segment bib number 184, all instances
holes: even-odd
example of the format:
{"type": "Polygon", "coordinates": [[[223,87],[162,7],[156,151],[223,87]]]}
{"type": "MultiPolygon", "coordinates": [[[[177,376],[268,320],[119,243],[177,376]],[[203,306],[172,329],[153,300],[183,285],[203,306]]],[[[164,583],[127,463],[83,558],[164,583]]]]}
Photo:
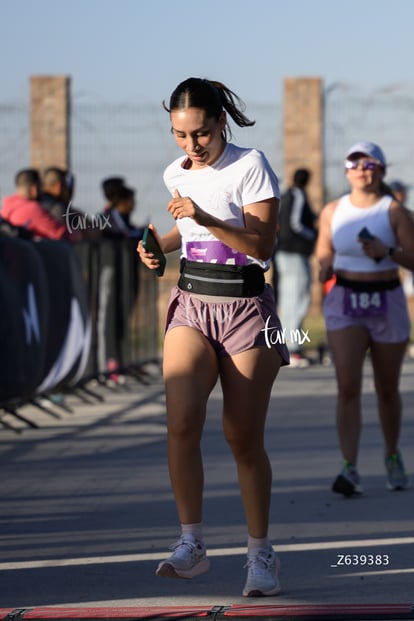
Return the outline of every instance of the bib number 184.
{"type": "Polygon", "coordinates": [[[347,316],[361,317],[362,316],[374,316],[386,314],[386,291],[375,291],[371,292],[363,291],[356,291],[345,289],[344,302],[344,311],[347,316]]]}

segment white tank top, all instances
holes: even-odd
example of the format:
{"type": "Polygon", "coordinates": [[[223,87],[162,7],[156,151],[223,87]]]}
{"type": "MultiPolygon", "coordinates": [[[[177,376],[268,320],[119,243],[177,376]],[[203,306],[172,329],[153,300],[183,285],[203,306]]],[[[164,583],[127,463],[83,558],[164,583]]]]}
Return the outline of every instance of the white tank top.
{"type": "Polygon", "coordinates": [[[357,207],[351,203],[349,194],[340,198],[333,215],[331,224],[332,242],[335,252],[334,262],[333,266],[334,270],[346,270],[356,272],[375,272],[397,268],[397,264],[387,256],[377,262],[363,253],[361,244],[358,240],[359,231],[365,227],[375,236],[388,246],[396,247],[397,243],[395,234],[390,223],[389,208],[392,202],[392,197],[387,195],[382,197],[378,202],[369,207],[357,207]]]}

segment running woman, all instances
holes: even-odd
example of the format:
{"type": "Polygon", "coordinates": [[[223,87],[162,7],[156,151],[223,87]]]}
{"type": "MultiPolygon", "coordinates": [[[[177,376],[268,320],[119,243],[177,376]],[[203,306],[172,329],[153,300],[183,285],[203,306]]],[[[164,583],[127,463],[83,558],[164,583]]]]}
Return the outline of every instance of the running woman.
{"type": "Polygon", "coordinates": [[[402,411],[399,382],[403,360],[410,333],[410,322],[405,295],[399,280],[399,267],[414,269],[414,222],[408,210],[395,199],[383,180],[386,173],[386,159],[381,148],[372,142],[359,142],[348,150],[344,165],[351,192],[328,204],[322,211],[316,253],[320,266],[320,280],[325,283],[334,275],[336,279],[335,284],[324,300],[323,307],[329,346],[335,368],[338,389],[336,418],[343,467],[333,484],[333,491],[347,496],[363,492],[357,465],[362,420],[361,409],[361,392],[364,360],[369,350],[373,369],[379,416],[385,444],[385,462],[388,489],[393,490],[405,490],[409,484],[399,446],[402,411]]]}
{"type": "MultiPolygon", "coordinates": [[[[165,183],[172,196],[167,208],[174,222],[172,229],[161,238],[151,224],[164,254],[181,249],[181,264],[178,284],[172,290],[167,316],[164,349],[163,371],[166,390],[169,471],[182,533],[174,546],[172,555],[158,565],[156,575],[174,578],[191,578],[207,571],[210,567],[203,536],[203,464],[200,446],[209,396],[219,378],[223,395],[222,421],[224,434],[236,462],[241,495],[247,522],[247,579],[243,592],[246,597],[276,595],[280,590],[278,575],[279,562],[268,536],[272,475],[270,462],[264,446],[265,423],[272,387],[281,365],[288,364],[289,355],[285,344],[272,336],[273,331],[281,330],[271,286],[265,283],[264,272],[268,269],[275,244],[279,199],[278,179],[263,153],[253,148],[242,148],[230,142],[229,116],[240,128],[255,124],[245,116],[243,102],[223,83],[199,78],[189,78],[178,85],[164,107],[170,115],[172,135],[184,154],[168,166],[164,174],[165,183]]],[[[151,269],[158,268],[159,262],[138,243],[140,259],[151,269]]]]}

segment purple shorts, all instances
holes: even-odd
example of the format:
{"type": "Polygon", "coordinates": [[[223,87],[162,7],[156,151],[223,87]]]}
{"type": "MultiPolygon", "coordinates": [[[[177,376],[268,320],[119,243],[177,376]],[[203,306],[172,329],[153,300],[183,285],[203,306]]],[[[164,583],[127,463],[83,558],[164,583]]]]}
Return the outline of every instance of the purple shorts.
{"type": "Polygon", "coordinates": [[[326,296],[323,305],[323,312],[327,331],[333,331],[356,326],[366,328],[373,342],[388,343],[398,343],[408,341],[410,334],[410,321],[405,294],[401,286],[382,292],[386,307],[385,314],[360,316],[352,316],[345,314],[344,310],[346,306],[346,297],[352,290],[347,287],[335,285],[326,296]]]}
{"type": "Polygon", "coordinates": [[[266,285],[263,293],[256,297],[242,298],[229,298],[228,302],[222,298],[218,301],[206,301],[209,296],[200,297],[182,290],[177,287],[173,288],[168,307],[165,332],[179,326],[185,326],[197,329],[206,337],[215,350],[218,356],[233,356],[244,351],[258,347],[275,347],[282,359],[282,366],[289,364],[289,353],[282,337],[282,331],[280,321],[277,315],[273,290],[270,285],[266,285]]]}

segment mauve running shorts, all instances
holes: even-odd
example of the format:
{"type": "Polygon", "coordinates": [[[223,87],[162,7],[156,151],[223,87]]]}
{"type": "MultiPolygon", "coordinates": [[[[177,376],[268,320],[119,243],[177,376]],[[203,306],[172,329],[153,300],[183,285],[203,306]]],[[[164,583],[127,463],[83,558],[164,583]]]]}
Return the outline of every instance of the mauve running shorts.
{"type": "Polygon", "coordinates": [[[277,314],[273,290],[270,285],[266,285],[264,291],[258,296],[246,298],[220,298],[220,302],[211,296],[211,301],[206,301],[210,296],[197,296],[174,287],[171,293],[166,322],[166,332],[178,326],[185,326],[197,329],[207,338],[219,356],[231,356],[256,347],[275,347],[282,359],[282,366],[289,364],[289,352],[283,338],[282,328],[277,314]]]}

